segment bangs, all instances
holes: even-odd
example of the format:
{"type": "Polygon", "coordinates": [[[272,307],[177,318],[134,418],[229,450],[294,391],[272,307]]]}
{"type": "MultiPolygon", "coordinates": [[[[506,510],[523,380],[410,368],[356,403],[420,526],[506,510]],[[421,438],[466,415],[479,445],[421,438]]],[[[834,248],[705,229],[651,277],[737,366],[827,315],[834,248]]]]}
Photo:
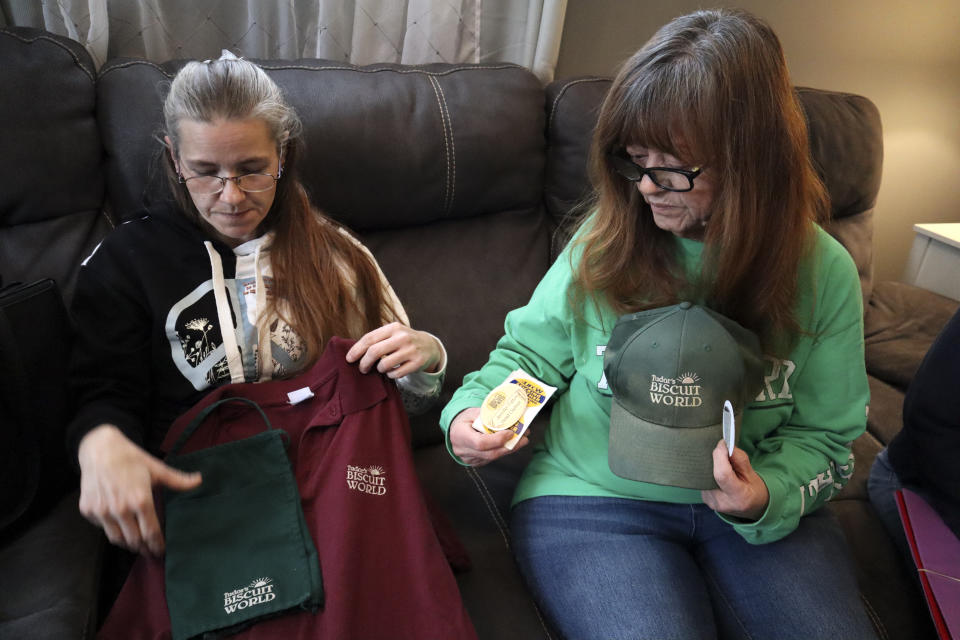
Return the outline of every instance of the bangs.
{"type": "Polygon", "coordinates": [[[705,94],[710,91],[700,83],[689,81],[695,75],[682,60],[672,65],[648,66],[639,68],[632,82],[628,82],[621,103],[623,105],[613,129],[617,144],[622,147],[633,144],[662,151],[691,164],[706,165],[714,154],[709,129],[709,110],[702,108],[702,102],[710,100],[705,94]]]}

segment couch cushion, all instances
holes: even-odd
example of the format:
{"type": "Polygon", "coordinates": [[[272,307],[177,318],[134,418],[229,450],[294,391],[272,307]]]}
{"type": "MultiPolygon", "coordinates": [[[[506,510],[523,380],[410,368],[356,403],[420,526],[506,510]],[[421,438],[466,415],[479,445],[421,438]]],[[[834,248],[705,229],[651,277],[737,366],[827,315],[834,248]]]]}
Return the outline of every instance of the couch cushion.
{"type": "Polygon", "coordinates": [[[60,638],[92,638],[97,619],[100,567],[105,541],[102,532],[83,519],[77,508],[79,491],[66,495],[49,514],[0,549],[0,574],[3,578],[4,594],[0,601],[0,637],[21,640],[60,638]]]}
{"type": "Polygon", "coordinates": [[[548,151],[544,195],[545,205],[559,226],[570,222],[569,218],[590,194],[590,183],[586,171],[590,142],[599,113],[600,106],[611,84],[610,78],[594,77],[585,77],[551,83],[547,88],[546,98],[548,151]]]}
{"type": "Polygon", "coordinates": [[[509,503],[517,480],[530,457],[533,447],[529,446],[490,465],[479,468],[467,468],[453,463],[443,444],[416,450],[415,459],[423,484],[451,519],[473,562],[474,569],[457,575],[458,584],[466,606],[480,638],[498,639],[549,640],[552,634],[529,594],[522,576],[516,566],[512,552],[509,525],[509,503]]]}
{"type": "MultiPolygon", "coordinates": [[[[543,166],[543,89],[528,70],[514,65],[427,65],[419,67],[392,65],[354,66],[326,60],[258,61],[276,81],[304,122],[306,150],[299,172],[316,205],[357,231],[392,228],[513,209],[536,209],[540,204],[543,166]]],[[[107,154],[109,199],[121,219],[135,215],[144,200],[166,192],[156,166],[164,89],[184,61],[155,64],[140,60],[112,61],[102,68],[98,86],[98,112],[107,154]]]]}
{"type": "Polygon", "coordinates": [[[843,218],[873,209],[881,181],[883,145],[880,117],[877,107],[865,97],[847,93],[799,87],[797,89],[807,119],[811,150],[815,163],[831,197],[831,219],[843,218]]]}
{"type": "Polygon", "coordinates": [[[104,187],[101,165],[102,150],[95,118],[95,69],[88,52],[76,42],[35,29],[13,27],[0,30],[0,83],[5,89],[0,105],[0,126],[5,147],[13,151],[0,156],[0,276],[6,282],[28,282],[47,277],[55,279],[68,298],[80,263],[110,227],[100,213],[104,187]]]}
{"type": "Polygon", "coordinates": [[[960,305],[955,300],[900,282],[886,281],[877,284],[866,310],[865,321],[865,353],[867,369],[870,374],[901,390],[905,390],[933,341],[960,305]]]}
{"type": "Polygon", "coordinates": [[[857,266],[861,279],[864,301],[869,300],[873,286],[872,275],[873,250],[872,237],[872,215],[880,185],[883,153],[883,143],[879,111],[871,101],[864,97],[852,94],[799,87],[797,90],[807,118],[811,150],[815,166],[829,193],[831,201],[830,221],[824,224],[825,229],[840,241],[851,254],[857,266]]]}
{"type": "Polygon", "coordinates": [[[522,209],[402,229],[392,229],[363,233],[363,240],[374,254],[408,312],[413,327],[433,333],[442,340],[448,352],[447,381],[438,405],[425,415],[411,420],[415,444],[443,441],[438,425],[439,411],[467,373],[481,368],[504,331],[504,318],[510,310],[525,304],[549,265],[550,224],[542,210],[532,211],[522,209]],[[496,259],[487,257],[491,247],[496,259]]]}

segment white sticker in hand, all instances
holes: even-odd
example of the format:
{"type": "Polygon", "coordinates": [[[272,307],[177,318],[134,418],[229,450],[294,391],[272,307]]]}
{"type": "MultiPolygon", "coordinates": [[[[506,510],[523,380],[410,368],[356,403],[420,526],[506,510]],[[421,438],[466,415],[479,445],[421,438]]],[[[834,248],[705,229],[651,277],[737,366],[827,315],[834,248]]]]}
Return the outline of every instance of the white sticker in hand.
{"type": "Polygon", "coordinates": [[[729,400],[725,400],[723,408],[723,438],[728,450],[728,456],[732,456],[734,449],[736,440],[735,421],[734,413],[732,405],[729,400]]]}

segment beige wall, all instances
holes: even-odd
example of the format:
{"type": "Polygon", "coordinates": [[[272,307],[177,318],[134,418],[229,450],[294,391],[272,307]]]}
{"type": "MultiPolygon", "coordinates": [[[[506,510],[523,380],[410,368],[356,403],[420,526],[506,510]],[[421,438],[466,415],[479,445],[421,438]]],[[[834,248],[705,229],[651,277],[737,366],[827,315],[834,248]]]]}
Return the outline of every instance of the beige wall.
{"type": "MultiPolygon", "coordinates": [[[[737,5],[768,20],[781,38],[794,84],[857,93],[870,98],[878,106],[884,126],[885,157],[882,183],[875,211],[875,266],[877,279],[900,279],[913,237],[912,224],[923,222],[960,222],[960,0],[741,0],[737,5]]],[[[674,17],[712,4],[693,0],[569,0],[556,75],[557,79],[578,75],[609,75],[661,25],[674,17]]]]}

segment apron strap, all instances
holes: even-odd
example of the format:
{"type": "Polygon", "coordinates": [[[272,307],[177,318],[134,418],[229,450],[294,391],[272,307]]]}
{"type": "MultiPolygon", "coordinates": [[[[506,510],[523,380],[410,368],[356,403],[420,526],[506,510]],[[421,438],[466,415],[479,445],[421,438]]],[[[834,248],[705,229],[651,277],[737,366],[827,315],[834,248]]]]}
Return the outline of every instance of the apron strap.
{"type": "Polygon", "coordinates": [[[174,455],[181,448],[213,410],[223,404],[231,402],[239,402],[247,404],[253,407],[259,412],[265,423],[268,430],[274,429],[261,407],[254,401],[248,398],[236,396],[221,399],[206,407],[191,421],[178,438],[167,455],[174,455]]]}

